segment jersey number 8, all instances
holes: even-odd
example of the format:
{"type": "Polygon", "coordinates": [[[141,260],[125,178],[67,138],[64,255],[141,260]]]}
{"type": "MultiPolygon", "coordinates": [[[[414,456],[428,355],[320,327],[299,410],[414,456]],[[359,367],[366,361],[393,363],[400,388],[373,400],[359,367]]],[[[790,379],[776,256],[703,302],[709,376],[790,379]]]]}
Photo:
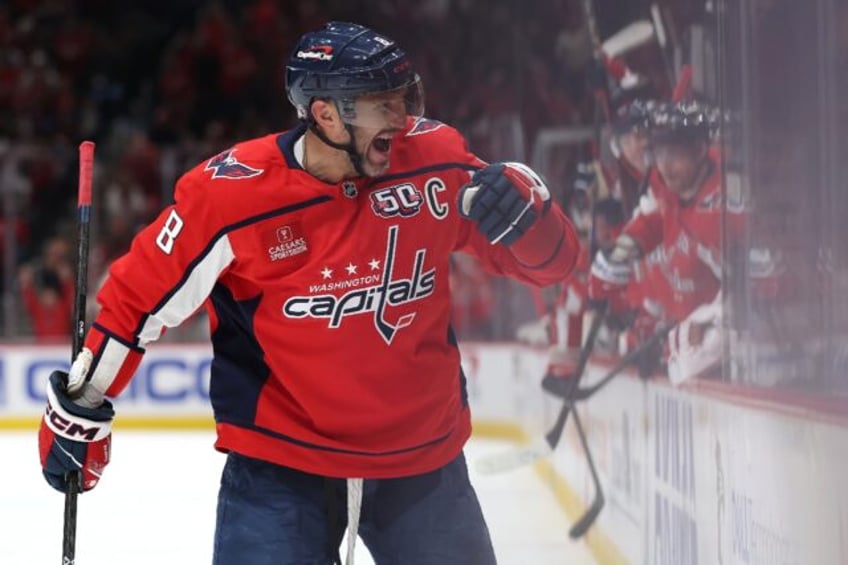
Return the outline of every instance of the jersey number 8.
{"type": "Polygon", "coordinates": [[[176,210],[172,210],[156,239],[157,246],[166,254],[170,254],[173,248],[175,240],[181,231],[184,225],[182,218],[177,214],[176,210]]]}

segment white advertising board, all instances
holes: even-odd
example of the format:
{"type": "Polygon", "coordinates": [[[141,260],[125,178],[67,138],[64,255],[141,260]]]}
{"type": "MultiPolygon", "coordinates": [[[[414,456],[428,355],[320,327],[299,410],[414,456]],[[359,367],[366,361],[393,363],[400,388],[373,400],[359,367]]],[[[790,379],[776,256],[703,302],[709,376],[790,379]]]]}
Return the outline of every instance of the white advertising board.
{"type": "MultiPolygon", "coordinates": [[[[211,347],[199,345],[162,345],[150,348],[136,374],[125,391],[114,402],[119,415],[177,417],[210,416],[209,393],[209,371],[211,360],[211,347]]],[[[68,371],[69,365],[69,347],[28,347],[0,346],[0,425],[3,419],[37,417],[44,410],[46,383],[51,372],[58,369],[68,371]]]]}

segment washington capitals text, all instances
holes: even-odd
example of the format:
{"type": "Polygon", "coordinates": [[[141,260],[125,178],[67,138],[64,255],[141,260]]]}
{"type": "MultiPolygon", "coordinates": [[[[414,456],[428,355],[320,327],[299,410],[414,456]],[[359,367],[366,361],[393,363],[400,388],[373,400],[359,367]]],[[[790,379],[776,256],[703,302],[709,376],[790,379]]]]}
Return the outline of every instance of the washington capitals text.
{"type": "Polygon", "coordinates": [[[410,278],[392,278],[396,251],[398,226],[390,226],[388,234],[384,275],[379,284],[351,291],[339,296],[328,294],[307,297],[299,296],[288,299],[282,309],[286,316],[292,318],[312,317],[329,319],[328,328],[339,328],[345,316],[374,312],[374,326],[387,344],[390,344],[396,332],[412,323],[416,313],[404,314],[393,324],[386,319],[386,307],[391,306],[398,306],[419,300],[433,294],[435,286],[435,268],[423,272],[426,250],[422,249],[416,250],[413,272],[410,278]]]}

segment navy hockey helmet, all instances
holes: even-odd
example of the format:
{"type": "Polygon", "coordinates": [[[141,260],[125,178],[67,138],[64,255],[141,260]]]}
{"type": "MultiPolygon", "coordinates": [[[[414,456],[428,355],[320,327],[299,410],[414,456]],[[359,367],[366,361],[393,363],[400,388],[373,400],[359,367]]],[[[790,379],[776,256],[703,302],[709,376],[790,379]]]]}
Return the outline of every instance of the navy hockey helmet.
{"type": "Polygon", "coordinates": [[[294,49],[287,63],[285,74],[287,96],[302,120],[311,120],[309,109],[314,99],[328,99],[334,101],[344,122],[351,125],[373,126],[380,117],[381,107],[356,104],[357,99],[369,95],[396,91],[403,94],[406,115],[420,117],[424,111],[423,89],[420,81],[405,53],[395,42],[361,25],[343,22],[330,22],[322,29],[303,35],[294,49]]]}
{"type": "Polygon", "coordinates": [[[618,108],[612,123],[613,132],[619,135],[627,133],[637,129],[648,130],[650,126],[652,114],[657,109],[657,104],[654,100],[634,99],[618,108]]]}
{"type": "Polygon", "coordinates": [[[690,145],[696,143],[709,143],[711,132],[711,126],[710,113],[706,107],[697,103],[679,103],[675,104],[662,104],[657,106],[651,114],[650,131],[651,145],[658,145],[681,144],[690,145]]]}

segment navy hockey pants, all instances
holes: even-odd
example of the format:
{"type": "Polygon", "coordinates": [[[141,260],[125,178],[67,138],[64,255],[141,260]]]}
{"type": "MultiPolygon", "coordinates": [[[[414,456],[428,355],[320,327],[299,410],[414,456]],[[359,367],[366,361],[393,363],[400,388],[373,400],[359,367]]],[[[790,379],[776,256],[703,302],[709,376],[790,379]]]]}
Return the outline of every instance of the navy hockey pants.
{"type": "MultiPolygon", "coordinates": [[[[346,526],[346,482],[342,479],[329,479],[231,453],[224,468],[219,495],[213,565],[328,565],[332,563],[346,526]]],[[[496,562],[488,531],[475,493],[469,481],[465,458],[461,453],[456,459],[441,469],[421,475],[395,479],[365,480],[358,543],[365,543],[378,565],[492,565],[496,562]]]]}

